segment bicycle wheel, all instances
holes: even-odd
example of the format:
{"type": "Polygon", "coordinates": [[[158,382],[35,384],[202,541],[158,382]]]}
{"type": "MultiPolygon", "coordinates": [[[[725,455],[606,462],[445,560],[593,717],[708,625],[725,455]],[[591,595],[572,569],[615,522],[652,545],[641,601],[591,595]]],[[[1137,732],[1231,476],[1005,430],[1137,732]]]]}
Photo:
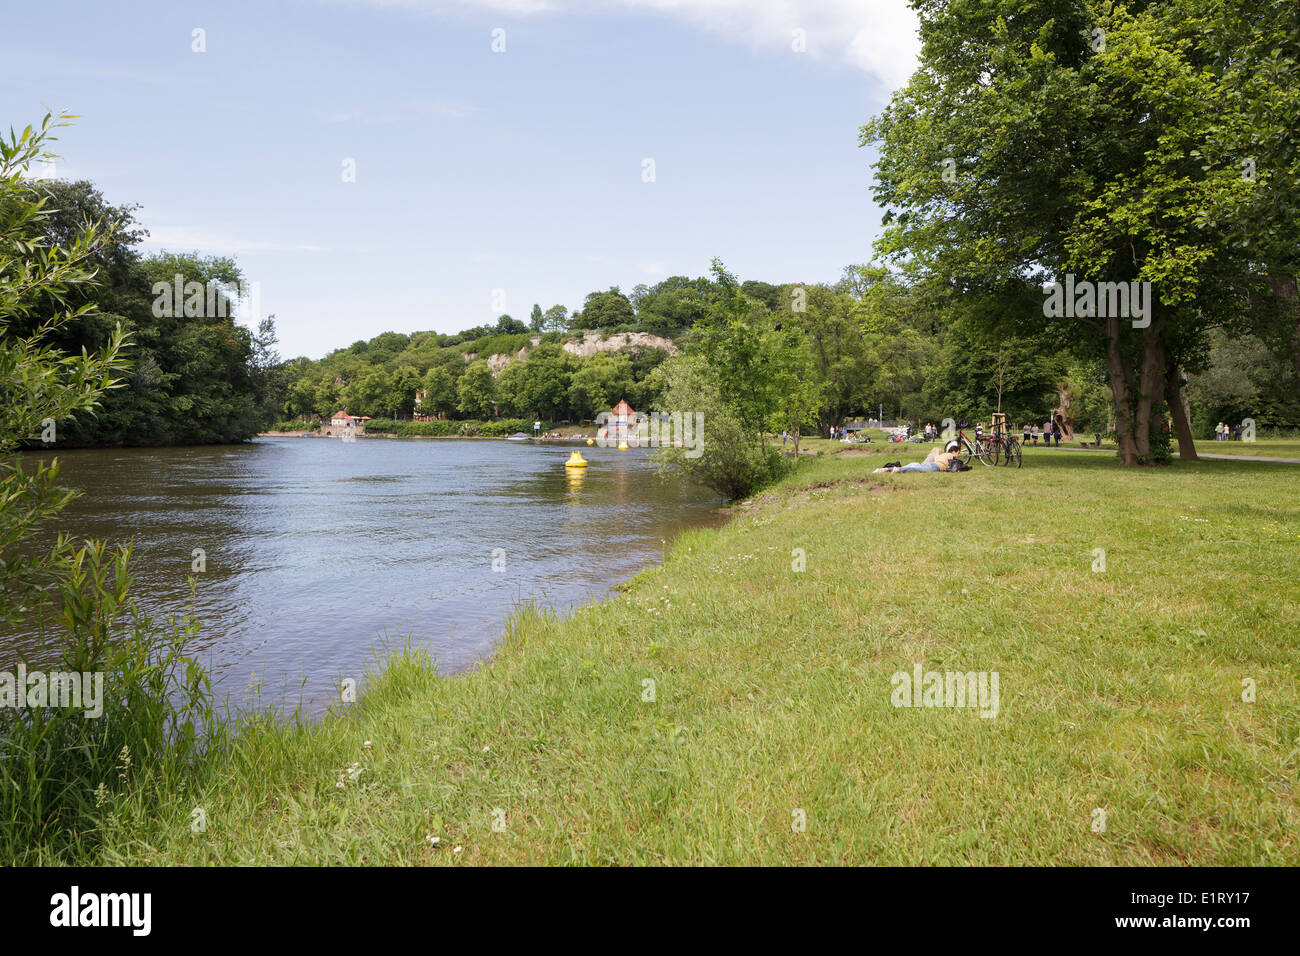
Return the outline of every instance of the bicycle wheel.
{"type": "Polygon", "coordinates": [[[995,437],[984,441],[981,447],[981,460],[985,465],[992,466],[997,466],[1002,455],[1002,448],[1001,441],[995,437]]]}
{"type": "Polygon", "coordinates": [[[1013,438],[1007,444],[1004,462],[1008,467],[1021,467],[1022,459],[1022,449],[1019,441],[1013,438]]]}
{"type": "Polygon", "coordinates": [[[963,465],[968,465],[975,452],[968,440],[962,438],[960,442],[960,446],[958,454],[959,459],[963,465]]]}

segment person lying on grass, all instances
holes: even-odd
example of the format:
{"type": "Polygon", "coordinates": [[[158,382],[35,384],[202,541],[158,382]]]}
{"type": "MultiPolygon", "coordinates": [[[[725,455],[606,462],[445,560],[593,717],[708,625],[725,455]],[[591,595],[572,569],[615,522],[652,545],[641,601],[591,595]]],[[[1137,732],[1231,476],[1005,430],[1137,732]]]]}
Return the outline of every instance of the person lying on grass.
{"type": "Polygon", "coordinates": [[[948,442],[941,454],[937,445],[933,447],[926,459],[921,462],[900,466],[887,466],[875,469],[873,473],[928,472],[960,471],[959,446],[955,440],[948,442]]]}

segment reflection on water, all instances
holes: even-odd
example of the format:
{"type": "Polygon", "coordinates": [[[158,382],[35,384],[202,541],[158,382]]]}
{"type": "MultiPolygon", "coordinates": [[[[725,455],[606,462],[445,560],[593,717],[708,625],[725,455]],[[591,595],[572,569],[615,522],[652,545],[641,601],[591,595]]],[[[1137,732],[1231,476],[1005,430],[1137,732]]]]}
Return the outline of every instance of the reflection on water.
{"type": "MultiPolygon", "coordinates": [[[[48,531],[118,543],[134,538],[135,597],[150,612],[184,611],[194,548],[207,554],[193,613],[203,622],[199,646],[224,692],[238,702],[253,671],[263,680],[267,699],[304,699],[313,712],[325,706],[339,677],[358,676],[377,645],[412,642],[428,648],[448,674],[490,655],[509,611],[518,601],[531,600],[563,610],[597,596],[660,557],[664,541],[686,526],[720,520],[715,500],[704,492],[660,479],[643,451],[585,448],[587,469],[563,468],[572,446],[486,441],[285,439],[263,439],[248,445],[168,449],[70,451],[59,454],[63,483],[85,491],[48,531]]],[[[30,636],[0,633],[0,670],[18,648],[30,649],[30,636]]]]}

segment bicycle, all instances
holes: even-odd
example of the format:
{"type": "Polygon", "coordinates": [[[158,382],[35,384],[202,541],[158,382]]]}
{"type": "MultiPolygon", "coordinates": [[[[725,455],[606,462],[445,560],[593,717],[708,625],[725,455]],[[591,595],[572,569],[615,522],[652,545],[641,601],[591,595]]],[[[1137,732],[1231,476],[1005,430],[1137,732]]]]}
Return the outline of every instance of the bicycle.
{"type": "Polygon", "coordinates": [[[1013,436],[1009,436],[1005,443],[1003,463],[1009,467],[1013,465],[1017,468],[1021,467],[1022,461],[1022,448],[1020,440],[1013,436]]]}
{"type": "Polygon", "coordinates": [[[971,458],[976,458],[984,465],[996,464],[996,459],[990,463],[989,457],[990,453],[987,440],[977,435],[973,443],[965,434],[963,426],[959,425],[957,439],[959,446],[959,459],[963,465],[969,465],[971,458]]]}
{"type": "Polygon", "coordinates": [[[985,440],[986,454],[990,464],[994,465],[1003,464],[1009,466],[1021,467],[1022,459],[1022,448],[1019,440],[1013,436],[994,434],[985,440]]]}
{"type": "Polygon", "coordinates": [[[995,466],[1000,463],[1010,466],[1021,467],[1022,461],[1022,450],[1020,442],[1017,438],[1009,433],[1006,424],[1005,415],[995,412],[993,434],[987,441],[988,451],[987,456],[995,466]]]}

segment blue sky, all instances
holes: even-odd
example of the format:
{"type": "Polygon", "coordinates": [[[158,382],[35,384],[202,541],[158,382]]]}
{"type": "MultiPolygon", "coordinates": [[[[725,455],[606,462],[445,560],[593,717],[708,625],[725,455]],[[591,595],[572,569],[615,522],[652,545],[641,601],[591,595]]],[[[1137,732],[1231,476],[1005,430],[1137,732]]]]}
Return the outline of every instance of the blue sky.
{"type": "Polygon", "coordinates": [[[17,126],[36,121],[47,106],[81,115],[56,146],[55,176],[92,179],[112,203],[140,203],[138,218],[152,232],[146,248],[232,255],[259,288],[262,313],[276,313],[283,354],[316,356],[386,330],[451,332],[495,320],[494,290],[503,290],[505,311],[525,321],[533,303],[578,307],[589,291],[702,273],[716,254],[739,276],[773,281],[832,281],[846,263],[866,261],[881,218],[870,194],[870,154],[857,146],[857,130],[908,75],[915,61],[914,19],[903,0],[269,0],[261,2],[43,2],[11,10],[0,44],[0,123],[17,126]],[[355,182],[343,182],[344,160],[355,161],[355,182]],[[504,53],[491,49],[496,29],[504,30],[504,53]],[[654,182],[643,182],[644,160],[654,161],[654,182]],[[202,30],[205,53],[193,52],[195,29],[202,30]]]}

